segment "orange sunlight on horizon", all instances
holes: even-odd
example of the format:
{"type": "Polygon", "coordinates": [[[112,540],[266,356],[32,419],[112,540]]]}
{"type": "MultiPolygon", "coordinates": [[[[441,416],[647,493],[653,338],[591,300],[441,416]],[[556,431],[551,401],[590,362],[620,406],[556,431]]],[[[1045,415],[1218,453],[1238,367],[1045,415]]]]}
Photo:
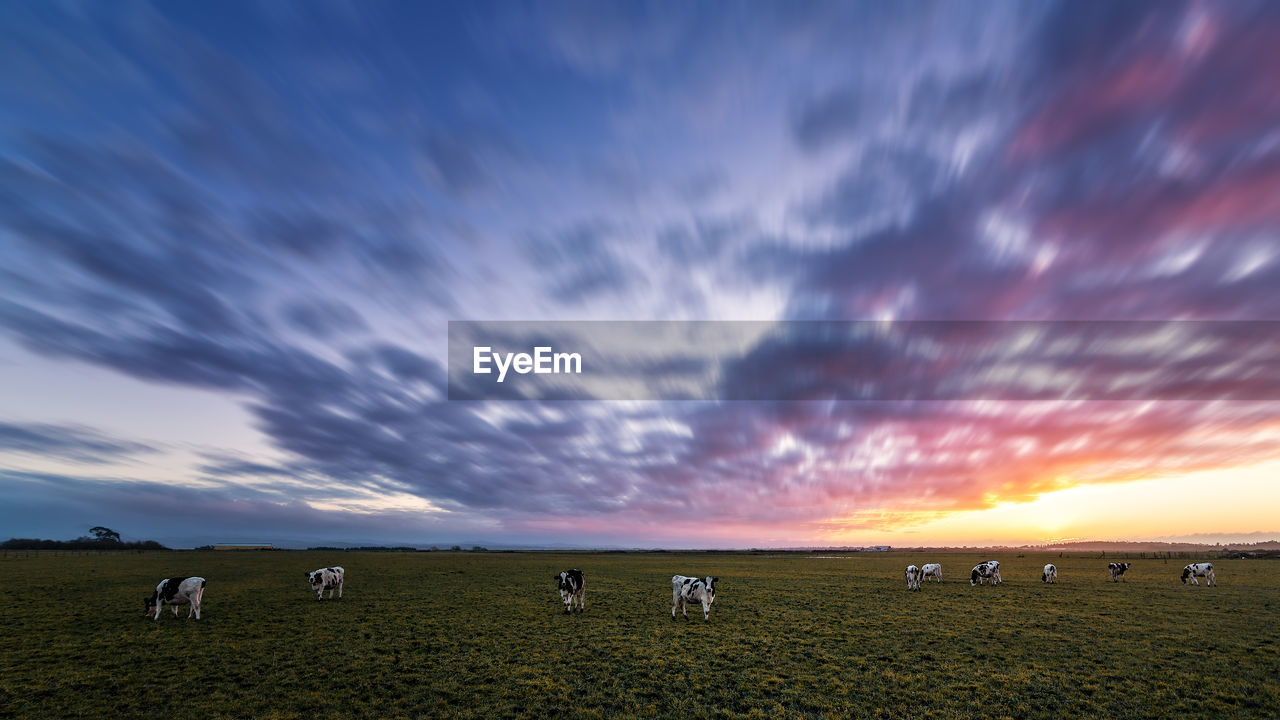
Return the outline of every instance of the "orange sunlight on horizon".
{"type": "Polygon", "coordinates": [[[1041,495],[1029,503],[1006,502],[987,509],[937,514],[936,518],[915,523],[905,518],[897,529],[840,528],[832,521],[833,530],[823,535],[821,542],[856,545],[943,546],[1004,544],[1015,545],[1084,540],[1154,540],[1200,534],[1237,535],[1280,530],[1280,459],[1251,466],[1213,470],[1121,483],[1085,484],[1041,495]]]}

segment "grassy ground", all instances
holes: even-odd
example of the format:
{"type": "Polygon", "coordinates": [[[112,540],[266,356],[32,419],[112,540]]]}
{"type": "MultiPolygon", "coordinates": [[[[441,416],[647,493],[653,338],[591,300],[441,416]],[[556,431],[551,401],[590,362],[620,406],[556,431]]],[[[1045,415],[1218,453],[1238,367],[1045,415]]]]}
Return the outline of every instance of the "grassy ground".
{"type": "Polygon", "coordinates": [[[1056,555],[1000,556],[1004,585],[970,588],[966,571],[983,556],[876,554],[821,560],[798,555],[602,554],[183,552],[0,560],[0,716],[153,718],[472,717],[1110,717],[1277,717],[1280,699],[1280,563],[1216,560],[1221,587],[1183,586],[1178,579],[1185,560],[1135,560],[1126,584],[1107,581],[1104,559],[1056,555]],[[179,574],[207,577],[203,621],[175,620],[167,609],[158,622],[142,618],[143,599],[162,577],[179,574]],[[677,573],[721,577],[711,622],[670,620],[670,576],[677,573]],[[587,613],[564,617],[552,575],[575,566],[587,573],[587,613]],[[347,570],[346,597],[317,603],[303,572],[336,563],[347,570]],[[906,564],[941,561],[948,582],[908,594],[901,572],[906,564]],[[1049,560],[1059,565],[1060,585],[1042,586],[1039,568],[1049,560]]]}

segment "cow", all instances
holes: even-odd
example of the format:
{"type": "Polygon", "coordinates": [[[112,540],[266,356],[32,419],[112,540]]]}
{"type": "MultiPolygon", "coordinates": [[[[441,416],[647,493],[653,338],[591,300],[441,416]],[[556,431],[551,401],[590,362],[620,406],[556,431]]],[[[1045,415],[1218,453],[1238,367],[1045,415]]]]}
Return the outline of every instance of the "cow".
{"type": "Polygon", "coordinates": [[[1046,564],[1043,569],[1042,580],[1043,583],[1050,583],[1057,584],[1057,570],[1055,565],[1051,564],[1046,564]]]}
{"type": "Polygon", "coordinates": [[[201,603],[206,581],[203,577],[177,577],[163,579],[156,587],[150,597],[146,598],[144,615],[150,616],[154,613],[153,620],[158,620],[163,605],[169,604],[176,619],[178,615],[177,605],[189,605],[188,619],[193,615],[197,621],[201,616],[201,603]]]}
{"type": "Polygon", "coordinates": [[[1124,580],[1125,574],[1131,564],[1127,562],[1122,563],[1110,562],[1108,567],[1112,581],[1117,582],[1124,580]]]}
{"type": "Polygon", "coordinates": [[[324,591],[329,590],[329,599],[333,598],[335,588],[340,600],[342,596],[345,573],[343,567],[335,566],[319,569],[305,573],[311,588],[317,592],[317,600],[322,600],[324,591]]]}
{"type": "Polygon", "coordinates": [[[934,578],[938,582],[942,582],[943,578],[941,565],[937,563],[928,563],[930,564],[925,564],[921,567],[922,579],[934,578]]]}
{"type": "Polygon", "coordinates": [[[921,580],[922,576],[921,571],[916,565],[910,565],[905,569],[905,574],[908,590],[921,590],[921,580]]]}
{"type": "Polygon", "coordinates": [[[1213,565],[1210,563],[1193,563],[1184,567],[1182,575],[1182,580],[1183,584],[1189,583],[1199,585],[1197,577],[1205,577],[1207,586],[1213,586],[1217,584],[1213,565]]]}
{"type": "Polygon", "coordinates": [[[675,575],[672,578],[673,594],[671,617],[675,621],[677,606],[687,620],[687,603],[700,602],[704,611],[704,621],[709,622],[709,610],[715,599],[716,588],[715,584],[719,581],[718,577],[709,576],[702,578],[675,575]]]}
{"type": "Polygon", "coordinates": [[[978,585],[990,580],[993,586],[1002,582],[999,571],[999,561],[987,561],[974,566],[971,575],[971,585],[978,585]]]}
{"type": "Polygon", "coordinates": [[[555,576],[559,584],[559,589],[565,613],[569,615],[576,601],[580,612],[585,612],[585,577],[581,570],[571,569],[562,572],[555,576]]]}

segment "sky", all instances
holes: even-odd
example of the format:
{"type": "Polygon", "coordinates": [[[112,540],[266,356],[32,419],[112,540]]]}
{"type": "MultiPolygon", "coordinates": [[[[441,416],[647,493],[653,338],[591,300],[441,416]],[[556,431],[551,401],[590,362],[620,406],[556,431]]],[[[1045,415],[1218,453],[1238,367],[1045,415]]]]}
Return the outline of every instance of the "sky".
{"type": "MultiPolygon", "coordinates": [[[[721,547],[1022,544],[1071,539],[1271,540],[1280,536],[1280,401],[1274,360],[1280,290],[1280,7],[1254,2],[931,2],[5,3],[0,31],[0,536],[74,538],[96,524],[179,548],[221,542],[568,547],[721,547]],[[1126,371],[1214,380],[1224,391],[1213,399],[959,396],[923,401],[449,400],[446,377],[448,322],[453,321],[1201,321],[1232,336],[1134,340],[1126,371]]],[[[788,384],[815,357],[801,340],[779,332],[743,349],[732,367],[758,388],[788,384]]],[[[1096,384],[1115,369],[1044,353],[1037,372],[1096,384]]],[[[965,364],[947,377],[1000,384],[991,369],[965,364]]],[[[847,367],[824,364],[820,381],[838,384],[847,367]]]]}

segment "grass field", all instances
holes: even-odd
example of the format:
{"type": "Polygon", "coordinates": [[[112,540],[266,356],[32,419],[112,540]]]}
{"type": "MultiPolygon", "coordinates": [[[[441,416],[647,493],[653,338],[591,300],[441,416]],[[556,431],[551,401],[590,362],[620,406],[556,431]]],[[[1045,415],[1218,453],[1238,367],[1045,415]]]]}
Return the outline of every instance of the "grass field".
{"type": "Polygon", "coordinates": [[[325,553],[283,552],[189,552],[0,559],[0,716],[31,718],[88,717],[142,718],[717,717],[1276,717],[1280,710],[1280,563],[1255,560],[1217,560],[1219,588],[1183,586],[1178,579],[1184,560],[1135,560],[1126,583],[1111,584],[1098,557],[865,554],[824,560],[798,555],[675,554],[325,553]],[[163,576],[205,576],[204,620],[142,618],[143,599],[163,576]],[[710,623],[670,619],[670,576],[677,573],[721,577],[710,623]],[[577,566],[587,574],[587,613],[563,616],[553,574],[577,566]],[[343,600],[316,602],[303,572],[331,563],[345,566],[348,582],[343,600]],[[941,561],[948,582],[908,594],[902,574],[905,565],[941,561]],[[966,570],[988,556],[1002,561],[1003,586],[970,587],[966,570]],[[1040,567],[1049,560],[1059,566],[1058,586],[1040,584],[1040,567]]]}

